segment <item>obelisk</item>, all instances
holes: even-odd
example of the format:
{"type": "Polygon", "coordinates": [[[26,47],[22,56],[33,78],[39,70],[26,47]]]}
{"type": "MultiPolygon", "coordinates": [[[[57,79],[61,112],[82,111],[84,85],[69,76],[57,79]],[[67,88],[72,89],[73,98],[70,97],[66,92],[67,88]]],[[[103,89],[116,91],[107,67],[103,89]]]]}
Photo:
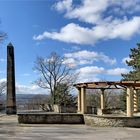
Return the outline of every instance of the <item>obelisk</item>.
{"type": "Polygon", "coordinates": [[[16,112],[16,97],[15,82],[15,70],[14,55],[14,48],[12,44],[10,42],[7,47],[7,103],[6,110],[6,114],[13,115],[11,114],[16,114],[17,110],[16,112]]]}

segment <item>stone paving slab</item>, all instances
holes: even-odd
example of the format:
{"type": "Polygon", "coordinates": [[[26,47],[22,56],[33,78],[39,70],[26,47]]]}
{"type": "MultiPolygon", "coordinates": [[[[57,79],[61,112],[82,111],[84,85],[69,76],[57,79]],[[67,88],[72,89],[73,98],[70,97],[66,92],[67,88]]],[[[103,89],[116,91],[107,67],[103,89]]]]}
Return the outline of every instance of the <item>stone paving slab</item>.
{"type": "Polygon", "coordinates": [[[0,140],[139,140],[140,138],[140,129],[136,128],[110,128],[100,127],[102,128],[96,127],[92,127],[84,125],[58,125],[38,124],[18,124],[17,120],[17,116],[9,116],[3,115],[1,116],[0,117],[0,140]]]}

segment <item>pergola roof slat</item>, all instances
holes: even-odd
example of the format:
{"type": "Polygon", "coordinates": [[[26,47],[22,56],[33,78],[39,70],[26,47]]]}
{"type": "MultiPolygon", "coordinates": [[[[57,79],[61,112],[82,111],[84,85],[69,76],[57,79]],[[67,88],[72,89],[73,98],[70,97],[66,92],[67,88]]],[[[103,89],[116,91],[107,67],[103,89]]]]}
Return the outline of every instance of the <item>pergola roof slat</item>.
{"type": "Polygon", "coordinates": [[[140,81],[107,81],[103,82],[92,82],[82,83],[78,83],[74,85],[77,89],[78,88],[84,87],[88,89],[103,89],[101,88],[108,89],[119,89],[126,88],[131,86],[137,89],[140,89],[140,81]],[[113,86],[115,87],[112,87],[113,86]],[[118,87],[119,86],[121,87],[118,87]]]}

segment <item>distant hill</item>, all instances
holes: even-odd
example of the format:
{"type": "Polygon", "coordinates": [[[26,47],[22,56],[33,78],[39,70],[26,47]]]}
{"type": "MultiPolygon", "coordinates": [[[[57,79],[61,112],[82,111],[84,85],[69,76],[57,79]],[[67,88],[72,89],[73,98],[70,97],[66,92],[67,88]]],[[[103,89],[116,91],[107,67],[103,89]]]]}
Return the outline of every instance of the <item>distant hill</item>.
{"type": "MultiPolygon", "coordinates": [[[[40,104],[46,103],[48,98],[48,95],[42,94],[16,94],[16,104],[18,112],[20,109],[20,111],[23,110],[39,110],[40,108],[40,104]]],[[[6,104],[6,95],[4,95],[0,97],[0,106],[4,108],[2,109],[5,110],[6,104]]]]}
{"type": "MultiPolygon", "coordinates": [[[[36,96],[40,95],[41,96],[47,97],[49,95],[41,94],[16,94],[16,101],[18,104],[21,103],[26,102],[32,99],[36,96]]],[[[0,102],[3,102],[1,103],[6,102],[6,95],[4,95],[0,97],[0,102]]]]}
{"type": "MultiPolygon", "coordinates": [[[[35,96],[37,95],[35,94],[16,94],[16,98],[17,100],[20,99],[30,99],[34,97],[35,96]]],[[[3,94],[0,98],[1,99],[6,99],[6,93],[4,96],[3,94]]]]}
{"type": "Polygon", "coordinates": [[[17,100],[20,99],[30,99],[34,97],[35,96],[37,95],[35,94],[16,94],[16,98],[17,100]]]}

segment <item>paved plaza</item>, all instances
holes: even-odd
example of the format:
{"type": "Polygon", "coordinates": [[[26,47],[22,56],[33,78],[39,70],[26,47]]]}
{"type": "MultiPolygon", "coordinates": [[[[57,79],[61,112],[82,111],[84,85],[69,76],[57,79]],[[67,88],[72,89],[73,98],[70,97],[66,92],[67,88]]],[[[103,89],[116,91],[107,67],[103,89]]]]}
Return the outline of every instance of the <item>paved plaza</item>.
{"type": "Polygon", "coordinates": [[[102,127],[102,128],[86,126],[84,125],[59,125],[37,124],[18,124],[17,118],[18,117],[13,115],[11,116],[1,115],[0,118],[0,140],[139,140],[140,138],[140,129],[138,128],[106,128],[102,127]]]}

